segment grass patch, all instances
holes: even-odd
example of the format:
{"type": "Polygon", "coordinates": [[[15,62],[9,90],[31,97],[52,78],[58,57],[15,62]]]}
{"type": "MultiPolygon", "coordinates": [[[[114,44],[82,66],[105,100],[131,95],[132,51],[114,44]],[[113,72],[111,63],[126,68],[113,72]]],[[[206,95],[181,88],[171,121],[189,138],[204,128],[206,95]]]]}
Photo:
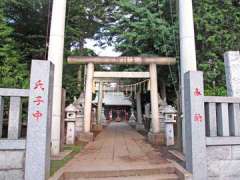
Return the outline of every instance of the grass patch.
{"type": "Polygon", "coordinates": [[[77,154],[80,152],[84,145],[85,144],[80,144],[76,145],[66,145],[64,146],[64,150],[71,150],[72,152],[63,159],[61,160],[51,160],[51,164],[50,173],[51,176],[59,169],[62,167],[77,154]]]}

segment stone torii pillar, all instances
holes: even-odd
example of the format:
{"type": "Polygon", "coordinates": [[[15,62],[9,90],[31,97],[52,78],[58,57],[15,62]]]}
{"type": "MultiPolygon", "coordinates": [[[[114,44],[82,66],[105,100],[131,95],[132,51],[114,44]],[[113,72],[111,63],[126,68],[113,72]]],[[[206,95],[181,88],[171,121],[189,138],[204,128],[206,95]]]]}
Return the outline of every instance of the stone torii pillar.
{"type": "Polygon", "coordinates": [[[136,130],[144,130],[143,120],[142,115],[141,98],[141,92],[137,92],[136,94],[136,98],[137,112],[137,119],[136,130]]]}
{"type": "Polygon", "coordinates": [[[101,119],[102,109],[103,95],[103,83],[101,80],[99,83],[98,98],[98,102],[97,117],[97,124],[100,125],[101,125],[101,119]]]}
{"type": "Polygon", "coordinates": [[[151,96],[151,126],[152,126],[151,130],[148,135],[148,139],[152,144],[157,145],[161,144],[162,141],[161,141],[163,137],[160,136],[162,136],[160,133],[160,122],[159,117],[158,100],[158,95],[157,70],[157,65],[155,64],[150,64],[149,66],[150,78],[150,82],[151,92],[150,90],[151,96]]]}
{"type": "MultiPolygon", "coordinates": [[[[167,57],[140,57],[142,56],[136,57],[123,56],[119,57],[87,57],[71,56],[73,57],[68,57],[68,62],[71,64],[88,64],[87,84],[86,91],[86,98],[89,98],[93,96],[89,94],[91,91],[90,84],[88,83],[92,82],[93,68],[93,64],[129,64],[127,65],[133,64],[144,65],[142,64],[149,65],[149,66],[151,86],[151,98],[152,120],[152,132],[149,133],[148,138],[149,136],[149,141],[153,143],[154,144],[159,144],[161,143],[161,139],[164,138],[160,133],[160,126],[158,106],[158,97],[157,74],[157,65],[171,65],[176,63],[176,59],[175,58],[167,57]],[[88,69],[90,64],[91,64],[92,70],[88,69]]],[[[90,114],[89,112],[91,107],[90,100],[90,98],[87,103],[86,101],[85,103],[86,107],[85,108],[85,128],[86,132],[90,132],[90,125],[88,125],[90,121],[90,114]]],[[[124,78],[130,78],[129,74],[124,78]]],[[[96,75],[98,74],[94,73],[94,77],[98,76],[96,75]]],[[[144,78],[146,74],[147,75],[148,74],[144,73],[144,78]]],[[[103,72],[102,75],[101,77],[103,77],[103,72]]],[[[122,74],[119,75],[122,76],[122,74]]],[[[136,76],[136,71],[135,74],[136,76]]]]}
{"type": "Polygon", "coordinates": [[[54,0],[53,3],[52,13],[51,26],[49,45],[48,58],[49,62],[50,60],[54,65],[54,76],[53,93],[52,116],[52,123],[51,144],[52,144],[51,151],[53,155],[58,155],[60,151],[60,142],[61,120],[61,116],[62,82],[62,78],[63,62],[64,40],[65,24],[66,4],[66,0],[54,0]]]}
{"type": "Polygon", "coordinates": [[[84,115],[84,133],[83,135],[87,141],[91,141],[93,137],[93,135],[90,131],[91,127],[91,118],[92,100],[92,95],[93,83],[94,65],[93,63],[88,63],[87,66],[87,70],[86,85],[85,98],[84,115]]]}

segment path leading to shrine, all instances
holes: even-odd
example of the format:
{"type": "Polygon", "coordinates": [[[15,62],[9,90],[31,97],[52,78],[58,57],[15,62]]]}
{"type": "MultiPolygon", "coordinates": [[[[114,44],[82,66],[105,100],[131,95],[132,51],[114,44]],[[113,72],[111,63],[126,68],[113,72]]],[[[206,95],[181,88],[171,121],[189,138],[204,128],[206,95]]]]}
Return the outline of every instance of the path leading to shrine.
{"type": "Polygon", "coordinates": [[[55,175],[62,178],[56,178],[54,179],[69,180],[79,179],[77,180],[88,179],[127,180],[127,179],[132,180],[144,179],[149,180],[173,180],[180,179],[177,175],[179,173],[174,164],[169,161],[158,151],[145,141],[145,137],[140,134],[124,122],[117,123],[113,122],[107,127],[96,137],[95,141],[87,144],[81,153],[80,153],[55,175]]]}

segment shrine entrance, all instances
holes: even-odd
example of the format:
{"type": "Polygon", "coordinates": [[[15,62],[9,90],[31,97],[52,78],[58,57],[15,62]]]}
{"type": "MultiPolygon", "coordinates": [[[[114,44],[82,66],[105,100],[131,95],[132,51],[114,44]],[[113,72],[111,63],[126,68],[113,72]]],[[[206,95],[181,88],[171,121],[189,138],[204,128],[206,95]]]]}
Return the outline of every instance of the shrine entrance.
{"type": "MultiPolygon", "coordinates": [[[[102,113],[103,97],[103,91],[104,83],[113,80],[111,79],[134,78],[145,79],[149,79],[150,88],[151,104],[151,126],[150,131],[148,134],[148,140],[153,144],[161,144],[164,136],[161,131],[161,125],[159,119],[158,83],[157,76],[157,65],[172,65],[176,63],[176,59],[168,57],[68,57],[68,64],[86,64],[86,72],[85,93],[84,108],[83,131],[81,133],[84,138],[91,141],[93,137],[93,133],[91,131],[92,124],[94,123],[92,116],[93,109],[92,100],[93,96],[94,82],[98,81],[99,85],[98,99],[94,102],[97,103],[97,116],[98,120],[102,113]],[[145,65],[149,66],[149,71],[143,72],[112,72],[94,71],[94,66],[97,64],[113,64],[136,65],[145,65]]],[[[121,117],[130,115],[130,111],[127,114],[125,110],[125,115],[122,114],[122,109],[118,107],[114,107],[114,111],[110,109],[109,119],[110,118],[115,121],[121,121],[121,117]]],[[[139,94],[136,90],[128,89],[127,91],[131,93],[134,91],[136,96],[139,94]]],[[[122,88],[120,85],[118,89],[122,88]]],[[[95,123],[97,124],[100,122],[98,121],[95,123]]]]}

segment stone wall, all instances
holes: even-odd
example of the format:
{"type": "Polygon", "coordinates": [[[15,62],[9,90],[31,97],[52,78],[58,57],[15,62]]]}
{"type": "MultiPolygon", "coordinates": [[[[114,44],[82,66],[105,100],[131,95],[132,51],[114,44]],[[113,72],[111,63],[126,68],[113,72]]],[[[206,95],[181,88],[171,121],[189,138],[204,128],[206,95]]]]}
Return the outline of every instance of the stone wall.
{"type": "Polygon", "coordinates": [[[0,153],[0,180],[23,180],[24,178],[24,169],[25,155],[25,151],[23,150],[14,150],[8,151],[10,150],[5,151],[1,150],[0,153]]]}
{"type": "Polygon", "coordinates": [[[209,179],[207,180],[239,180],[240,178],[240,145],[227,145],[225,146],[208,146],[207,148],[208,174],[209,179]]]}

